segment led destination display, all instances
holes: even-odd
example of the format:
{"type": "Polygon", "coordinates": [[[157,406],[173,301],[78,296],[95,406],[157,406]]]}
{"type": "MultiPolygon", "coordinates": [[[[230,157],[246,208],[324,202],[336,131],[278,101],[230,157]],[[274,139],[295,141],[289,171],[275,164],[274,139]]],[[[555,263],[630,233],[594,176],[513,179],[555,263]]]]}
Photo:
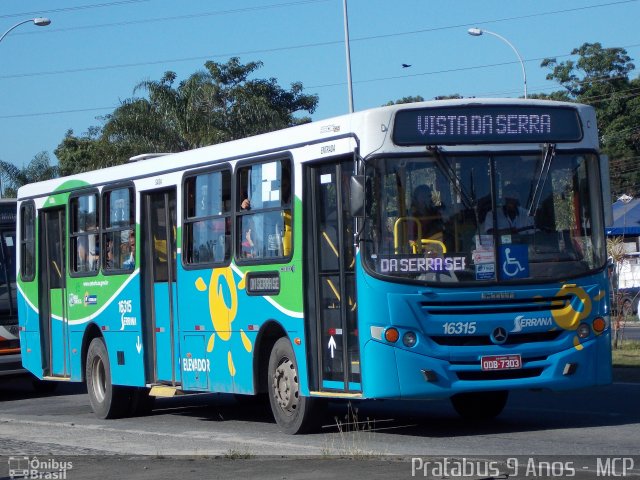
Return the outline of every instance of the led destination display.
{"type": "Polygon", "coordinates": [[[569,107],[523,106],[472,106],[411,109],[399,111],[396,115],[393,131],[393,142],[398,145],[427,145],[460,144],[550,142],[576,142],[582,140],[582,130],[577,111],[569,107]]]}

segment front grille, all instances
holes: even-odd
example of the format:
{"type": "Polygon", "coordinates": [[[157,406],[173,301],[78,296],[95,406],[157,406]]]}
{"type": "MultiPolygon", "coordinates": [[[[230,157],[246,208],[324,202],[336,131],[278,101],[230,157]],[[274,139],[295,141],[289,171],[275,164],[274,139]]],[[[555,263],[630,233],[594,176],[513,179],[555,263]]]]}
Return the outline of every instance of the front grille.
{"type": "Polygon", "coordinates": [[[446,315],[451,316],[459,315],[466,316],[471,314],[478,315],[489,315],[545,312],[563,309],[567,307],[573,298],[571,295],[503,300],[463,301],[457,301],[453,304],[445,301],[424,301],[420,302],[420,306],[425,314],[432,316],[446,315]]]}
{"type": "MultiPolygon", "coordinates": [[[[488,335],[463,336],[445,335],[439,335],[428,337],[440,346],[481,346],[494,345],[494,343],[488,335]]],[[[527,343],[532,343],[552,341],[556,339],[562,334],[562,330],[556,330],[552,331],[510,334],[502,345],[517,345],[527,343]]]]}
{"type": "Polygon", "coordinates": [[[541,375],[543,370],[542,368],[524,368],[526,369],[494,371],[477,371],[455,372],[459,380],[479,381],[482,380],[502,380],[519,379],[536,377],[541,375]]]}

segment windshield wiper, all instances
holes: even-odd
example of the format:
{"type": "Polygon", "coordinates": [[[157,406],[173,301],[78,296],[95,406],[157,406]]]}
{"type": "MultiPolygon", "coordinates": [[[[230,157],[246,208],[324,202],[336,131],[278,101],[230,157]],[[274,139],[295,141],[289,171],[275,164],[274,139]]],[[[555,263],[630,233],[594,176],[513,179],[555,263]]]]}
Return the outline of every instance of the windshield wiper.
{"type": "Polygon", "coordinates": [[[467,194],[462,185],[462,181],[461,180],[443,156],[441,149],[437,146],[428,146],[427,149],[432,154],[435,159],[437,164],[441,170],[447,177],[449,181],[454,187],[459,195],[460,195],[465,206],[470,209],[475,209],[475,200],[467,194]]]}
{"type": "MultiPolygon", "coordinates": [[[[428,146],[427,149],[434,157],[438,166],[453,186],[460,196],[465,207],[473,211],[476,225],[476,228],[480,229],[480,224],[477,201],[474,194],[470,196],[465,190],[462,184],[462,181],[453,169],[442,153],[442,150],[437,146],[428,146]]],[[[473,189],[473,176],[471,183],[473,189]]]]}
{"type": "Polygon", "coordinates": [[[555,156],[556,148],[556,144],[544,144],[543,151],[542,163],[536,184],[528,211],[528,215],[531,216],[537,211],[548,175],[552,161],[555,156]]]}

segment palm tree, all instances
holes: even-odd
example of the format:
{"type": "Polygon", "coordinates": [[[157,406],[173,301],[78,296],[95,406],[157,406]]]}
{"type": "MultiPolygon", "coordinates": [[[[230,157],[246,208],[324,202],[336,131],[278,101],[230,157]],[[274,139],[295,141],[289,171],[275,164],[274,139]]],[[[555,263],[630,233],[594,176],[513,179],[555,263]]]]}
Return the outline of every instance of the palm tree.
{"type": "Polygon", "coordinates": [[[274,78],[266,79],[250,79],[251,74],[263,66],[262,62],[241,63],[235,56],[224,64],[211,61],[205,63],[206,70],[193,73],[185,80],[176,83],[177,76],[175,72],[166,72],[160,80],[146,80],[136,86],[133,92],[146,91],[149,98],[135,98],[127,100],[111,114],[105,117],[103,135],[112,143],[122,142],[137,146],[148,152],[176,152],[224,142],[279,129],[310,121],[309,117],[295,118],[294,113],[302,111],[313,113],[317,105],[318,96],[304,94],[302,84],[298,82],[292,84],[289,90],[283,89],[274,78]]]}
{"type": "Polygon", "coordinates": [[[49,155],[44,151],[39,153],[31,160],[27,166],[21,169],[11,163],[0,160],[0,195],[4,197],[15,198],[17,195],[17,189],[26,184],[55,178],[58,176],[58,166],[51,165],[49,155]]]}

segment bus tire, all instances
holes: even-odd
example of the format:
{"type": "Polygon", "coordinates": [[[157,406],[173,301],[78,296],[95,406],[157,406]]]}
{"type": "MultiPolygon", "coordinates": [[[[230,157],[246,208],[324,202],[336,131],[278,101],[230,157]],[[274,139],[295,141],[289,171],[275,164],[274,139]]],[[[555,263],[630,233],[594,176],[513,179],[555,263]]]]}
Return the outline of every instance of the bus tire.
{"type": "Polygon", "coordinates": [[[292,434],[305,433],[317,427],[319,416],[316,410],[319,405],[318,399],[301,396],[299,390],[299,373],[296,358],[291,344],[288,338],[282,337],[274,344],[269,358],[268,381],[268,390],[271,409],[277,423],[285,433],[292,434]]]}
{"type": "Polygon", "coordinates": [[[508,391],[491,391],[489,392],[474,392],[457,394],[451,397],[452,404],[457,413],[466,420],[475,421],[484,421],[492,419],[499,415],[503,410],[507,402],[508,396],[508,391]]]}
{"type": "Polygon", "coordinates": [[[111,384],[111,377],[110,364],[106,348],[103,339],[98,337],[93,339],[90,344],[87,355],[85,370],[87,389],[91,406],[96,416],[103,419],[112,418],[118,418],[124,416],[128,411],[130,403],[131,393],[129,387],[115,386],[111,384]]]}

